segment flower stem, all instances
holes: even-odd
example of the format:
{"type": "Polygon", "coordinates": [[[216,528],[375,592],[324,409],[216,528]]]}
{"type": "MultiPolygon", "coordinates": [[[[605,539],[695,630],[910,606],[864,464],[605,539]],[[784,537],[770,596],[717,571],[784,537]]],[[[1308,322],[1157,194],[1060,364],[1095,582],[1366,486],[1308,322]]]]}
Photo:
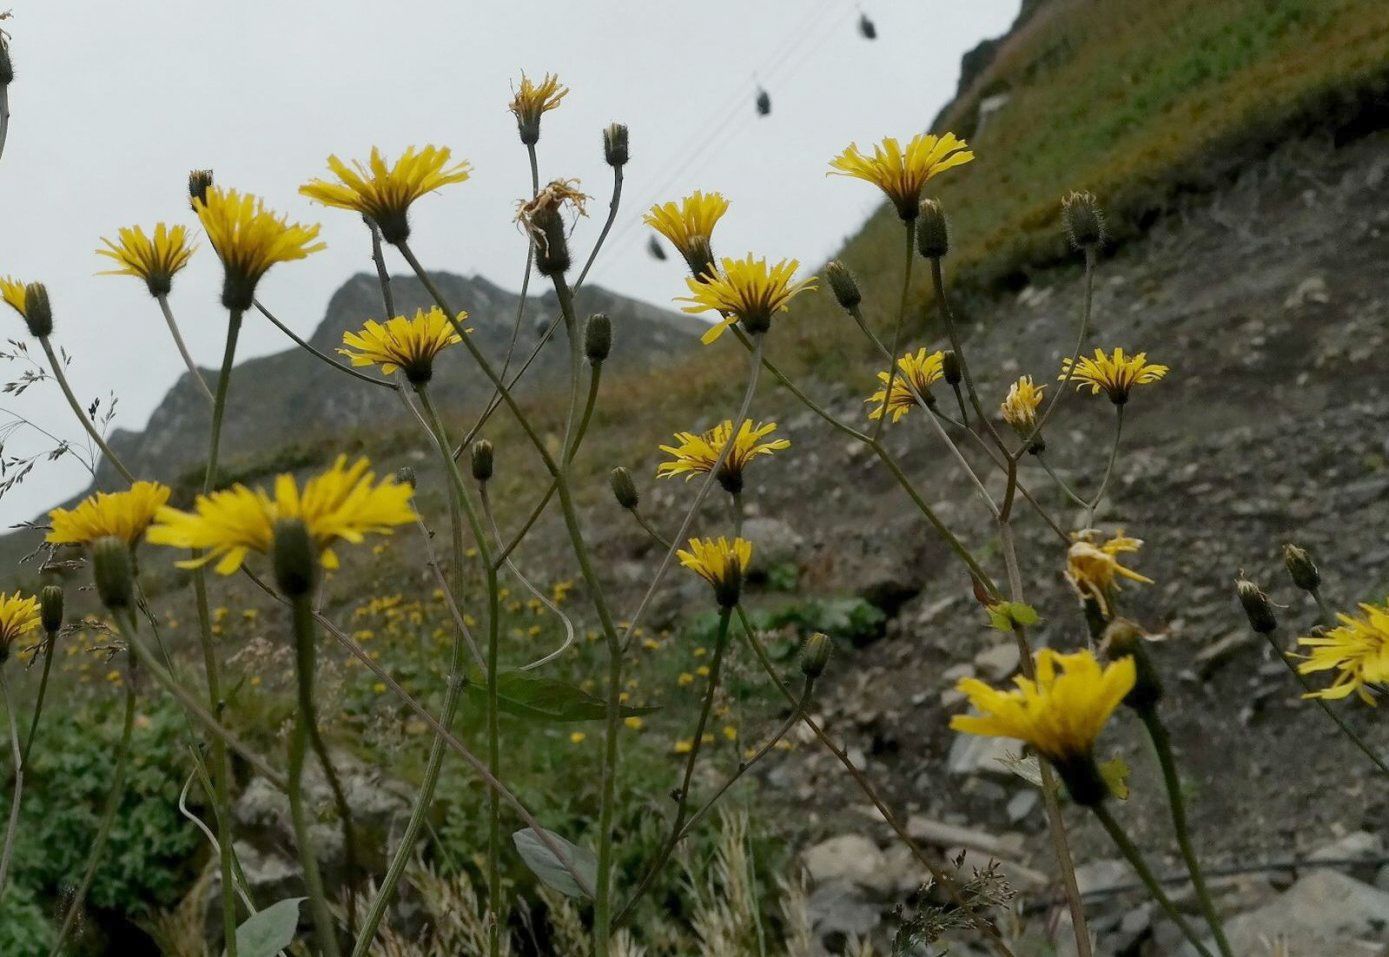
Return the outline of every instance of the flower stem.
{"type": "Polygon", "coordinates": [[[1073,377],[1091,323],[1095,264],[1095,249],[1089,246],[1085,250],[1085,270],[1082,314],[1075,347],[1069,364],[1064,375],[1059,381],[1057,388],[1034,428],[1013,454],[1014,459],[1020,458],[1032,445],[1058,407],[1063,395],[1073,390],[1068,389],[1073,377]]]}
{"type": "Polygon", "coordinates": [[[55,630],[48,633],[44,648],[45,657],[28,735],[24,747],[21,764],[27,766],[36,736],[49,682],[54,650],[58,634],[55,630]]]}
{"type": "Polygon", "coordinates": [[[192,358],[183,339],[176,321],[169,304],[167,294],[160,294],[156,298],[173,340],[192,378],[210,402],[214,401],[214,396],[201,372],[192,358]]]}
{"type": "Polygon", "coordinates": [[[1214,935],[1217,946],[1224,957],[1234,957],[1218,914],[1211,898],[1190,838],[1184,798],[1168,731],[1154,706],[1141,709],[1139,713],[1155,749],[1168,795],[1175,835],[1203,913],[1214,935]]]}
{"type": "Polygon", "coordinates": [[[1138,849],[1132,842],[1125,831],[1102,802],[1091,807],[1091,809],[1121,853],[1126,858],[1150,894],[1168,916],[1174,922],[1201,957],[1213,957],[1202,941],[1162,888],[1161,884],[1152,872],[1138,849]]]}
{"type": "Polygon", "coordinates": [[[898,314],[888,361],[888,378],[884,386],[884,395],[882,413],[876,421],[871,432],[871,438],[875,441],[879,438],[889,416],[893,386],[898,372],[897,354],[901,346],[910,294],[914,259],[914,228],[913,221],[905,221],[905,262],[903,283],[901,291],[898,314]]]}
{"type": "Polygon", "coordinates": [[[1114,468],[1116,462],[1123,430],[1125,405],[1116,405],[1116,423],[1113,441],[1105,472],[1093,499],[1087,504],[1086,528],[1092,527],[1096,510],[1103,497],[1112,477],[1114,468]]]}
{"type": "Polygon", "coordinates": [[[400,387],[395,383],[363,373],[323,352],[301,337],[266,309],[258,299],[252,303],[256,309],[279,330],[298,346],[324,363],[361,381],[391,389],[397,389],[400,387]]]}
{"type": "Polygon", "coordinates": [[[0,668],[0,702],[5,708],[10,734],[14,765],[14,782],[9,817],[3,844],[0,848],[0,899],[2,899],[7,886],[8,872],[17,835],[23,789],[24,763],[18,733],[18,724],[5,671],[0,668]]]}
{"type": "Polygon", "coordinates": [[[51,371],[65,398],[76,417],[102,454],[128,483],[134,483],[135,478],[115,454],[78,401],[69,384],[61,362],[55,352],[48,337],[39,338],[40,344],[49,362],[51,371]]]}

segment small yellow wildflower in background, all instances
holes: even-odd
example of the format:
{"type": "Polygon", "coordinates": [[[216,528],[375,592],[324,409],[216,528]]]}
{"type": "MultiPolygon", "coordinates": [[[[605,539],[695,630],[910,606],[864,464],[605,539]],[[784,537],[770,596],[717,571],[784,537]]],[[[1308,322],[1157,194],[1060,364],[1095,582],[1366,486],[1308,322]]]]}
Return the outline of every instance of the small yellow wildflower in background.
{"type": "Polygon", "coordinates": [[[673,746],[673,752],[677,755],[684,755],[690,753],[693,749],[693,739],[680,739],[675,742],[673,746]]]}
{"type": "Polygon", "coordinates": [[[252,305],[256,285],[270,267],[277,263],[301,259],[326,247],[325,243],[315,242],[321,227],[291,223],[267,209],[261,199],[253,195],[211,186],[202,198],[193,198],[193,207],[213,247],[224,265],[223,305],[230,310],[244,311],[252,305]]]}
{"type": "Polygon", "coordinates": [[[39,600],[33,596],[25,596],[17,590],[13,595],[0,594],[0,664],[7,659],[15,642],[28,632],[38,629],[41,624],[41,612],[39,600]]]}
{"type": "Polygon", "coordinates": [[[450,166],[451,152],[449,148],[427,145],[418,151],[411,145],[389,167],[379,148],[373,147],[367,165],[354,159],[350,166],[335,155],[328,156],[327,165],[339,182],[316,179],[300,187],[300,194],[327,206],[359,212],[373,221],[380,230],[384,241],[394,244],[407,240],[409,235],[408,210],[414,201],[447,185],[467,181],[473,167],[465,160],[450,166]]]}
{"type": "Polygon", "coordinates": [[[686,282],[692,295],[676,299],[693,304],[681,308],[684,312],[694,314],[710,311],[722,312],[724,317],[700,338],[706,345],[718,339],[726,328],[740,320],[746,332],[753,334],[764,334],[770,327],[772,316],[778,312],[788,310],[790,301],[800,293],[818,288],[814,277],[795,282],[794,275],[799,266],[798,260],[782,260],[769,267],[766,259],[755,259],[751,253],[742,259],[723,258],[718,269],[703,277],[687,277],[686,282]]]}
{"type": "Polygon", "coordinates": [[[716,224],[729,208],[729,202],[720,192],[705,193],[697,190],[679,201],[653,205],[643,217],[643,222],[654,229],[668,240],[684,258],[693,276],[698,278],[710,271],[713,265],[711,238],[716,224]]]}
{"type": "Polygon", "coordinates": [[[542,115],[558,107],[570,89],[561,85],[556,75],[547,73],[539,83],[534,83],[523,71],[519,90],[515,91],[508,108],[515,116],[520,137],[523,143],[529,146],[538,142],[542,115]]]}
{"type": "Polygon", "coordinates": [[[691,673],[687,672],[683,672],[678,676],[677,681],[678,685],[683,687],[688,686],[694,683],[696,677],[691,673]]]}
{"type": "MultiPolygon", "coordinates": [[[[657,470],[658,477],[668,478],[683,474],[688,479],[712,471],[733,430],[732,420],[726,420],[703,433],[676,432],[676,446],[661,445],[660,450],[672,456],[672,461],[660,463],[657,470]]],[[[740,492],[743,486],[742,472],[754,458],[790,448],[790,441],[780,438],[764,442],[777,428],[776,423],[754,423],[750,420],[743,420],[737,437],[718,472],[718,481],[731,495],[740,492]]]]}
{"type": "Polygon", "coordinates": [[[913,354],[909,353],[899,358],[897,375],[891,375],[889,371],[882,371],[876,374],[883,387],[869,397],[866,402],[878,406],[869,412],[869,419],[876,421],[889,411],[893,423],[897,422],[918,404],[912,389],[929,403],[933,400],[930,394],[930,386],[942,378],[944,355],[942,351],[929,352],[924,347],[913,354]],[[888,395],[888,383],[891,379],[891,391],[888,395]]]}
{"type": "Polygon", "coordinates": [[[719,604],[728,609],[737,604],[743,576],[751,560],[752,546],[750,542],[740,537],[730,541],[721,536],[717,539],[690,538],[688,550],[678,550],[677,555],[682,566],[692,570],[712,586],[719,604]]]}
{"type": "Polygon", "coordinates": [[[642,730],[644,726],[644,722],[642,718],[638,716],[629,716],[624,719],[624,723],[627,728],[634,731],[638,731],[642,730]]]}
{"type": "Polygon", "coordinates": [[[1001,413],[1004,421],[1025,438],[1035,430],[1038,421],[1037,412],[1043,400],[1044,386],[1035,386],[1031,376],[1022,376],[1013,383],[1001,407],[1001,413]]]}
{"type": "MultiPolygon", "coordinates": [[[[434,358],[447,347],[461,342],[461,338],[441,309],[436,306],[428,310],[419,309],[412,319],[399,314],[384,323],[369,319],[358,332],[343,332],[343,342],[346,347],[337,349],[338,353],[350,359],[352,365],[356,367],[378,365],[384,375],[390,375],[399,369],[413,385],[423,385],[432,379],[434,358]]],[[[467,312],[460,312],[457,317],[460,324],[467,318],[467,312]]]]}
{"type": "Polygon", "coordinates": [[[1093,653],[1085,651],[1065,655],[1044,648],[1036,654],[1036,678],[1016,677],[1014,690],[998,690],[975,678],[961,678],[956,687],[979,714],[957,715],[951,719],[951,728],[965,733],[1022,740],[1056,766],[1077,804],[1097,803],[1107,791],[1093,757],[1094,744],[1109,719],[1136,682],[1136,666],[1130,656],[1102,667],[1093,653]]]}
{"type": "Polygon", "coordinates": [[[146,235],[140,225],[118,229],[118,243],[102,236],[106,248],[96,250],[97,254],[114,260],[120,268],[103,271],[99,275],[125,275],[137,277],[144,281],[151,295],[157,297],[168,294],[171,289],[172,277],[187,265],[194,250],[190,243],[187,229],[181,225],[170,227],[161,222],[154,227],[152,238],[146,235]]]}
{"type": "Polygon", "coordinates": [[[572,744],[577,745],[585,741],[587,736],[585,732],[579,731],[575,731],[570,734],[569,739],[572,744]]]}
{"type": "Polygon", "coordinates": [[[9,276],[0,278],[0,297],[18,313],[22,318],[26,317],[26,284],[22,281],[9,276]]]}
{"type": "Polygon", "coordinates": [[[127,491],[112,493],[98,492],[84,500],[71,510],[60,508],[52,509],[49,518],[51,529],[46,538],[49,543],[90,545],[98,539],[110,536],[119,538],[132,546],[138,543],[170,496],[170,488],[159,483],[147,481],[137,481],[127,491]]]}
{"type": "Polygon", "coordinates": [[[1376,706],[1375,697],[1389,687],[1389,605],[1363,603],[1359,605],[1361,616],[1354,616],[1343,613],[1337,615],[1338,625],[1321,635],[1303,636],[1298,639],[1298,645],[1311,651],[1297,667],[1301,674],[1337,671],[1333,683],[1328,687],[1304,696],[1328,699],[1342,699],[1354,693],[1371,706],[1376,706]]]}
{"type": "Polygon", "coordinates": [[[1094,396],[1104,391],[1115,405],[1124,405],[1134,385],[1153,383],[1163,378],[1169,370],[1168,366],[1148,363],[1144,351],[1127,357],[1122,348],[1116,348],[1110,356],[1097,348],[1093,357],[1083,356],[1073,366],[1070,357],[1063,357],[1059,381],[1072,381],[1079,390],[1089,385],[1094,396]]]}
{"type": "Polygon", "coordinates": [[[146,537],[153,544],[208,551],[198,560],[179,562],[179,567],[196,567],[217,558],[216,571],[226,576],[239,569],[250,552],[269,553],[273,542],[275,522],[283,518],[303,521],[320,553],[322,567],[335,569],[339,562],[331,546],[339,540],[358,544],[367,533],[389,534],[391,527],[415,521],[415,515],[410,505],[413,489],[389,476],[377,482],[365,457],[348,466],[346,456],[339,456],[329,470],[308,480],[300,491],[293,476],[284,473],[276,478],[273,498],[261,490],[252,490],[243,485],[197,497],[193,513],[167,507],[161,508],[146,537]]]}
{"type": "Polygon", "coordinates": [[[861,179],[878,186],[893,203],[902,221],[911,221],[917,217],[922,191],[927,181],[947,170],[970,162],[975,158],[965,142],[951,133],[938,136],[923,133],[912,137],[904,150],[896,138],[888,137],[875,146],[872,157],[865,155],[854,142],[831,162],[831,175],[843,175],[861,179]]]}
{"type": "Polygon", "coordinates": [[[1110,602],[1121,578],[1145,584],[1153,584],[1153,580],[1121,565],[1117,559],[1120,554],[1137,552],[1143,544],[1141,540],[1125,536],[1122,531],[1099,545],[1093,544],[1091,531],[1074,533],[1073,542],[1068,550],[1065,577],[1081,598],[1093,600],[1103,615],[1108,616],[1110,612],[1110,602]]]}

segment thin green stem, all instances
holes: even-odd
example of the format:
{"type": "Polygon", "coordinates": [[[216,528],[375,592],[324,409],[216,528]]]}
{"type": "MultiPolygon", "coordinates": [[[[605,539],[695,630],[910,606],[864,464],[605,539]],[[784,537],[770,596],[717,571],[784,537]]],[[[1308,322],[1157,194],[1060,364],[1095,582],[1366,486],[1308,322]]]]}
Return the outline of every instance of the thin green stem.
{"type": "Polygon", "coordinates": [[[1088,509],[1090,503],[1084,499],[1077,493],[1056,473],[1050,463],[1039,453],[1035,458],[1042,467],[1060,489],[1071,501],[1075,505],[1083,509],[1088,509]]]}
{"type": "Polygon", "coordinates": [[[930,262],[933,289],[945,328],[953,350],[959,363],[966,392],[979,420],[983,423],[1000,451],[1007,455],[1007,447],[983,408],[978,395],[963,346],[946,293],[943,277],[942,264],[940,258],[932,258],[930,262]]]}
{"type": "Polygon", "coordinates": [[[269,311],[259,300],[253,300],[254,307],[279,330],[304,351],[337,370],[363,382],[391,389],[399,389],[397,384],[374,376],[363,373],[323,352],[298,335],[269,311]]]}
{"type": "Polygon", "coordinates": [[[624,174],[622,165],[617,165],[612,168],[614,175],[608,214],[598,237],[574,285],[575,294],[583,285],[585,280],[596,260],[603,245],[611,230],[620,206],[624,174]]]}
{"type": "Polygon", "coordinates": [[[884,387],[883,413],[875,422],[870,435],[875,442],[879,437],[889,417],[888,413],[893,389],[898,372],[897,354],[900,348],[906,320],[914,261],[914,221],[908,219],[905,223],[905,266],[898,313],[893,336],[892,346],[889,352],[888,378],[884,387]]]}
{"type": "Polygon", "coordinates": [[[3,844],[0,848],[0,899],[2,899],[7,886],[8,872],[18,831],[25,768],[19,736],[17,718],[9,688],[8,679],[4,670],[0,667],[0,702],[5,709],[12,747],[14,784],[11,796],[10,811],[3,844]]]}
{"type": "Polygon", "coordinates": [[[382,295],[384,310],[384,319],[388,320],[396,316],[390,276],[385,263],[381,234],[378,226],[372,221],[367,219],[371,237],[372,253],[372,258],[377,274],[379,287],[382,295]]]}
{"type": "Polygon", "coordinates": [[[1099,504],[1102,500],[1112,477],[1119,450],[1124,424],[1124,405],[1116,405],[1116,423],[1113,441],[1106,468],[1099,486],[1094,497],[1088,504],[1085,524],[1087,528],[1093,526],[1094,516],[1099,504]]]}
{"type": "Polygon", "coordinates": [[[134,483],[135,478],[115,454],[79,402],[74,394],[68,381],[61,362],[55,352],[48,337],[39,338],[40,345],[49,362],[50,369],[61,391],[77,419],[104,457],[128,483],[134,483]]]}
{"type": "Polygon", "coordinates": [[[1104,804],[1095,804],[1091,809],[1121,853],[1129,863],[1149,893],[1167,915],[1177,926],[1201,957],[1212,957],[1204,943],[1170,899],[1138,850],[1122,827],[1104,804]]]}
{"type": "Polygon", "coordinates": [[[1014,459],[1020,458],[1038,437],[1058,407],[1063,395],[1071,391],[1067,388],[1072,382],[1077,363],[1090,327],[1092,312],[1095,263],[1095,252],[1093,247],[1086,247],[1085,252],[1085,270],[1082,315],[1075,347],[1072,353],[1071,360],[1059,382],[1057,388],[1038,421],[1035,427],[1013,454],[1014,459]]]}
{"type": "Polygon", "coordinates": [[[192,378],[210,402],[214,401],[213,394],[201,372],[192,358],[184,341],[168,301],[168,294],[159,294],[156,298],[173,340],[192,378]]]}
{"type": "Polygon", "coordinates": [[[44,644],[44,659],[32,717],[22,756],[21,765],[27,766],[36,736],[45,701],[58,632],[47,632],[44,644]]]}
{"type": "Polygon", "coordinates": [[[1175,835],[1203,913],[1223,957],[1234,957],[1219,916],[1212,900],[1191,840],[1183,793],[1169,734],[1155,706],[1140,709],[1139,715],[1150,737],[1159,762],[1168,796],[1175,835]]]}

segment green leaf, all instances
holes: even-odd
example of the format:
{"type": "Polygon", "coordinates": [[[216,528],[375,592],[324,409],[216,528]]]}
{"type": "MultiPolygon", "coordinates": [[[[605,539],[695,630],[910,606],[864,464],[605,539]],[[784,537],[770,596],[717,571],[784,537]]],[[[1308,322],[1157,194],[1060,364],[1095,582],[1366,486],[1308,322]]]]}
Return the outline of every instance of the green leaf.
{"type": "Polygon", "coordinates": [[[544,884],[570,897],[592,897],[592,888],[596,886],[597,862],[592,852],[573,844],[551,831],[544,830],[545,835],[558,847],[570,864],[585,881],[583,887],[532,828],[526,828],[513,833],[513,843],[527,866],[544,884]]]}
{"type": "Polygon", "coordinates": [[[990,626],[1005,633],[1011,633],[1018,627],[1028,627],[1040,621],[1040,617],[1033,607],[1021,602],[1004,601],[987,607],[990,626]]]}
{"type": "Polygon", "coordinates": [[[237,950],[239,957],[272,957],[293,943],[299,920],[299,904],[307,898],[300,897],[281,900],[250,917],[236,929],[237,950]]]}
{"type": "MultiPolygon", "coordinates": [[[[528,720],[548,722],[572,722],[602,720],[607,716],[607,706],[604,700],[564,681],[520,671],[509,671],[498,674],[498,703],[500,711],[528,720]]],[[[469,696],[480,704],[486,701],[486,687],[482,679],[470,680],[467,688],[469,696]]],[[[658,709],[624,706],[619,706],[619,716],[624,717],[648,714],[658,709]]]]}

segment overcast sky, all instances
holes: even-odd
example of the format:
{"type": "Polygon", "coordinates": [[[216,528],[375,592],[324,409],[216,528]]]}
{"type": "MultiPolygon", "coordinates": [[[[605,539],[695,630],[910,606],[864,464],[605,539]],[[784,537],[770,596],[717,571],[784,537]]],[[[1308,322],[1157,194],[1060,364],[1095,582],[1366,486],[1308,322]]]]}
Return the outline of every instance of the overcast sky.
{"type": "MultiPolygon", "coordinates": [[[[518,289],[526,246],[511,221],[514,202],[529,190],[525,155],[506,105],[519,73],[557,72],[572,92],[544,121],[539,149],[542,180],[576,176],[595,197],[593,221],[579,224],[575,249],[587,248],[605,213],[610,174],[602,160],[600,130],[613,119],[630,125],[632,154],[622,212],[593,279],[617,291],[663,305],[683,292],[680,264],[648,257],[639,214],[653,201],[677,198],[692,189],[721,190],[733,203],[720,228],[722,252],[797,257],[811,269],[833,253],[879,203],[870,185],[824,174],[827,163],[845,144],[922,131],[954,90],[963,51],[1007,29],[1019,0],[710,0],[697,4],[642,0],[498,0],[486,4],[456,0],[120,0],[2,0],[15,66],[10,134],[0,166],[0,274],[47,283],[54,304],[56,341],[74,354],[70,371],[83,401],[114,390],[119,399],[117,426],[139,429],[183,368],[154,303],[137,279],[93,275],[107,263],[92,251],[122,225],[194,222],[184,191],[189,168],[212,167],[219,183],[254,192],[296,220],[321,223],[328,249],[300,262],[275,266],[260,287],[260,299],[304,336],[318,326],[331,293],[353,272],[369,269],[369,244],[355,215],[317,206],[297,195],[297,185],[322,173],[327,154],[364,158],[374,144],[394,155],[408,145],[444,144],[474,164],[473,178],[414,205],[412,245],[428,267],[482,275],[503,287],[518,289]],[[772,115],[759,119],[753,103],[759,84],[771,94],[772,115]],[[879,38],[870,43],[857,32],[860,11],[875,22],[879,38]]],[[[194,358],[209,367],[220,358],[226,318],[217,301],[221,272],[204,241],[191,266],[175,280],[172,302],[194,358]]],[[[3,525],[20,521],[87,485],[87,473],[70,461],[49,465],[0,501],[3,525]]],[[[82,435],[55,391],[46,385],[0,405],[74,441],[82,435]]],[[[280,351],[287,342],[258,316],[248,316],[240,356],[280,351]]],[[[8,437],[6,455],[39,448],[22,430],[8,437]]],[[[16,316],[3,327],[2,339],[23,332],[16,316]]],[[[0,362],[0,382],[20,371],[0,362]]]]}

